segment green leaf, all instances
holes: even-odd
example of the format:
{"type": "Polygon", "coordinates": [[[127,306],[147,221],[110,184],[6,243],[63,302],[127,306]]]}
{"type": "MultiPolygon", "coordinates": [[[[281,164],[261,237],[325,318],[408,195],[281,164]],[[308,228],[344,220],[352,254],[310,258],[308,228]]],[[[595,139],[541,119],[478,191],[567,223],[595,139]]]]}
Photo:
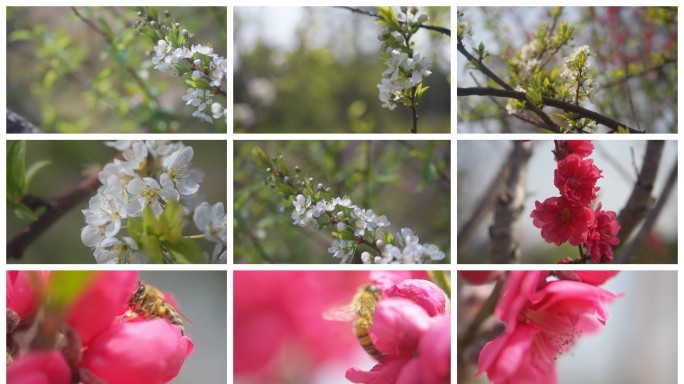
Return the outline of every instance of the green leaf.
{"type": "Polygon", "coordinates": [[[128,218],[127,223],[127,227],[128,235],[137,243],[141,243],[143,235],[143,225],[142,220],[134,218],[128,218]]]}
{"type": "Polygon", "coordinates": [[[19,201],[23,195],[25,180],[25,161],[26,145],[25,141],[14,141],[9,146],[7,154],[7,198],[12,201],[19,201]]]}
{"type": "Polygon", "coordinates": [[[30,30],[21,29],[20,30],[16,30],[9,34],[8,39],[8,41],[13,42],[30,40],[32,36],[30,30]]]}
{"type": "Polygon", "coordinates": [[[38,217],[32,210],[22,203],[17,203],[12,205],[12,211],[16,218],[24,220],[35,221],[38,217]]]}
{"type": "Polygon", "coordinates": [[[51,164],[51,160],[43,160],[35,163],[29,166],[25,173],[25,177],[23,193],[26,194],[28,193],[28,189],[34,176],[42,169],[51,164]]]}
{"type": "Polygon", "coordinates": [[[184,263],[200,264],[206,262],[201,249],[196,242],[190,239],[184,238],[174,243],[168,243],[164,242],[163,244],[176,261],[184,263]]]}
{"type": "Polygon", "coordinates": [[[99,16],[98,20],[100,24],[102,30],[106,35],[109,40],[113,40],[113,34],[111,28],[105,19],[99,16]]]}
{"type": "Polygon", "coordinates": [[[341,231],[339,234],[339,238],[345,240],[356,240],[356,236],[352,233],[347,231],[341,231]]]}
{"type": "Polygon", "coordinates": [[[50,307],[59,310],[66,310],[73,302],[77,300],[94,277],[96,273],[95,271],[52,271],[47,289],[47,299],[50,307]]]}
{"type": "Polygon", "coordinates": [[[619,134],[630,134],[630,133],[629,129],[623,126],[618,126],[618,130],[617,130],[619,134]]]}

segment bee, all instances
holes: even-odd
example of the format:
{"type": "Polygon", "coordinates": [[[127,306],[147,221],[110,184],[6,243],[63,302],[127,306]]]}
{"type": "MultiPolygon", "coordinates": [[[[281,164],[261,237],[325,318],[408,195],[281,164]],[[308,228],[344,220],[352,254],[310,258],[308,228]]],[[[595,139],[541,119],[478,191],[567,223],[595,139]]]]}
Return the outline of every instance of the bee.
{"type": "Polygon", "coordinates": [[[179,327],[183,336],[186,333],[182,318],[191,323],[188,318],[177,309],[164,300],[164,294],[157,288],[142,281],[138,281],[138,286],[129,300],[129,308],[136,314],[141,315],[150,319],[163,318],[167,319],[174,325],[179,327]]]}
{"type": "Polygon", "coordinates": [[[334,308],[325,312],[323,316],[326,320],[345,321],[353,321],[353,331],[359,343],[366,352],[377,360],[381,360],[384,356],[373,344],[369,335],[369,331],[372,324],[372,317],[376,307],[381,298],[381,289],[372,284],[368,284],[361,287],[355,295],[351,303],[343,306],[334,308]]]}

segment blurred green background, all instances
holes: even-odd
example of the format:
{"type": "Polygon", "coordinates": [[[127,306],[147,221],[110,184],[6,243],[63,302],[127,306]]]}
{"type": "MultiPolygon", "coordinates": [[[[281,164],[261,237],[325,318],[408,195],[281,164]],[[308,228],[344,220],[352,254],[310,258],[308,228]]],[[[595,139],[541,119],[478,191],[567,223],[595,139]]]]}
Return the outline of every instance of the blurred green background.
{"type": "Polygon", "coordinates": [[[411,228],[423,243],[434,243],[448,256],[443,262],[449,262],[450,233],[450,141],[235,141],[234,146],[234,258],[235,263],[338,263],[327,250],[333,239],[328,229],[317,231],[292,224],[291,213],[293,208],[291,200],[287,201],[264,183],[268,174],[256,161],[251,152],[256,145],[261,148],[270,156],[282,155],[291,170],[298,165],[303,176],[315,178],[314,185],[319,182],[331,188],[329,198],[348,195],[354,204],[362,208],[371,209],[378,215],[385,215],[391,224],[389,230],[394,234],[404,227],[411,228]]]}
{"type": "MultiPolygon", "coordinates": [[[[117,153],[114,148],[106,147],[102,141],[27,141],[27,166],[41,160],[51,160],[51,164],[36,175],[29,189],[30,195],[44,199],[56,198],[72,191],[75,185],[84,179],[83,171],[94,166],[103,166],[112,160],[117,153]]],[[[88,208],[88,200],[96,194],[93,193],[68,212],[31,244],[25,251],[21,260],[9,259],[7,263],[94,263],[93,251],[81,243],[80,234],[81,228],[85,226],[84,216],[80,210],[88,208]]],[[[192,166],[202,169],[206,175],[200,186],[199,192],[206,195],[206,200],[210,203],[223,202],[225,207],[227,200],[227,149],[225,141],[184,141],[185,146],[192,146],[194,151],[192,166]]],[[[8,212],[7,223],[7,240],[30,223],[15,218],[12,212],[8,212]]],[[[203,241],[197,242],[210,253],[213,244],[203,241]]],[[[187,234],[200,233],[192,222],[187,230],[187,234]]]]}
{"type": "MultiPolygon", "coordinates": [[[[399,106],[393,111],[382,108],[378,96],[377,86],[386,67],[377,37],[381,30],[372,17],[333,7],[235,7],[234,12],[234,44],[233,55],[234,77],[234,103],[233,107],[234,133],[292,132],[341,133],[410,133],[411,113],[408,108],[399,106]]],[[[424,85],[431,87],[420,101],[418,133],[450,133],[450,38],[442,34],[422,29],[414,37],[416,51],[432,59],[432,75],[425,79],[424,85]]],[[[431,25],[450,28],[450,7],[421,7],[420,11],[428,13],[431,25]]],[[[371,12],[377,12],[376,7],[360,7],[371,12]]]]}
{"type": "MultiPolygon", "coordinates": [[[[156,43],[137,32],[133,25],[138,19],[138,7],[77,7],[78,13],[103,30],[111,29],[113,44],[108,44],[104,38],[76,16],[71,7],[7,7],[7,106],[26,118],[45,132],[72,133],[125,132],[226,132],[226,123],[220,119],[212,124],[201,122],[190,116],[194,110],[181,99],[188,87],[182,79],[155,70],[146,52],[151,51],[156,43]],[[142,88],[130,73],[129,69],[135,72],[144,83],[147,91],[142,88]]],[[[194,34],[193,43],[212,46],[217,54],[226,58],[227,11],[225,7],[163,7],[159,11],[169,10],[170,17],[194,34]]],[[[226,98],[217,96],[214,101],[226,104],[226,98]]]]}

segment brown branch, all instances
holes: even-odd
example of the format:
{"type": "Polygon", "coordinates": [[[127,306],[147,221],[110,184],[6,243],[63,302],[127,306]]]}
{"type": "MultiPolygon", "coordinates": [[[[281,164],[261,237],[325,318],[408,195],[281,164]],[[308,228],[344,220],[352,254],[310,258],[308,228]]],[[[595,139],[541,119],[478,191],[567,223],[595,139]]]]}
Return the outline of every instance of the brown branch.
{"type": "Polygon", "coordinates": [[[621,228],[618,236],[622,245],[639,223],[647,214],[653,202],[652,192],[655,180],[659,167],[665,142],[661,140],[655,140],[653,141],[648,141],[642,167],[631,194],[625,206],[618,215],[617,220],[621,228]]]}
{"type": "Polygon", "coordinates": [[[630,263],[635,253],[644,242],[651,231],[654,225],[670,195],[677,181],[677,173],[678,167],[676,161],[669,175],[664,188],[658,201],[650,211],[639,231],[633,240],[626,246],[621,248],[619,253],[615,258],[615,263],[630,263]]]}
{"type": "Polygon", "coordinates": [[[12,111],[8,107],[6,114],[6,133],[41,133],[40,129],[38,128],[32,123],[22,116],[12,111]]]}
{"type": "MultiPolygon", "coordinates": [[[[476,68],[503,88],[508,91],[514,92],[513,88],[499,77],[486,66],[484,64],[481,59],[475,58],[465,47],[459,38],[457,41],[457,50],[467,58],[472,63],[476,66],[476,68]]],[[[526,103],[525,108],[536,114],[544,123],[545,128],[556,133],[562,133],[560,127],[554,122],[551,119],[545,112],[530,102],[526,103]]],[[[525,97],[523,100],[527,100],[525,97]]]]}
{"type": "Polygon", "coordinates": [[[51,226],[55,222],[76,205],[83,199],[89,196],[92,192],[96,190],[100,183],[96,171],[93,175],[84,180],[75,187],[74,190],[65,195],[50,201],[48,209],[36,220],[23,229],[7,242],[7,258],[12,258],[16,259],[21,258],[24,251],[31,243],[51,226]]]}
{"type": "Polygon", "coordinates": [[[520,245],[517,239],[519,218],[523,210],[526,193],[527,164],[532,152],[532,142],[514,141],[514,147],[510,157],[510,167],[504,190],[499,194],[494,211],[494,220],[489,232],[492,240],[491,263],[508,263],[519,261],[520,255],[520,245]]]}
{"type": "Polygon", "coordinates": [[[465,248],[477,231],[485,221],[490,214],[494,207],[494,203],[504,187],[508,172],[508,164],[513,160],[509,157],[504,162],[497,173],[491,181],[488,187],[486,193],[477,204],[471,217],[461,228],[458,232],[457,237],[457,252],[461,252],[465,248]]]}
{"type": "MultiPolygon", "coordinates": [[[[644,133],[644,132],[630,127],[625,124],[612,119],[599,113],[587,109],[571,103],[556,99],[547,97],[542,97],[542,101],[544,105],[554,107],[580,115],[581,117],[588,118],[611,129],[611,132],[617,132],[619,128],[627,129],[631,133],[644,133]]],[[[460,88],[457,88],[457,97],[472,96],[488,96],[503,97],[515,99],[522,101],[527,101],[525,92],[520,92],[512,90],[506,90],[488,87],[478,87],[460,88]]]]}
{"type": "MultiPolygon", "coordinates": [[[[335,6],[335,8],[345,9],[351,11],[352,13],[356,13],[376,18],[378,19],[381,18],[379,14],[359,8],[348,6],[335,6]]],[[[424,29],[429,30],[450,36],[452,35],[450,29],[444,27],[438,26],[428,25],[422,24],[418,27],[424,29]]]]}

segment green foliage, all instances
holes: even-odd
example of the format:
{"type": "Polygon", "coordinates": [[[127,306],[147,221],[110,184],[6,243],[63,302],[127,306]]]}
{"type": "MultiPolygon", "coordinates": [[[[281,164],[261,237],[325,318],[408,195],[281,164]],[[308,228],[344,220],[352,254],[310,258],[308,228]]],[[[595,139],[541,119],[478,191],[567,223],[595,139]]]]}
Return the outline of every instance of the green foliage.
{"type": "Polygon", "coordinates": [[[29,187],[35,175],[42,169],[51,164],[49,160],[44,160],[36,162],[31,165],[26,170],[26,141],[15,141],[10,143],[7,152],[7,200],[8,206],[15,216],[20,219],[33,221],[37,218],[36,214],[28,207],[24,204],[23,200],[28,194],[29,187]]]}
{"type": "MultiPolygon", "coordinates": [[[[76,11],[68,7],[10,7],[7,16],[8,44],[7,48],[8,64],[7,104],[10,108],[26,118],[45,132],[73,133],[108,132],[130,133],[137,132],[225,132],[228,128],[220,121],[214,126],[196,121],[181,98],[187,89],[182,81],[156,73],[146,53],[156,44],[138,34],[131,26],[137,17],[135,8],[95,7],[77,7],[76,11]]],[[[212,42],[221,55],[225,56],[226,36],[225,30],[226,8],[174,8],[174,17],[196,32],[196,39],[212,42]]]]}

